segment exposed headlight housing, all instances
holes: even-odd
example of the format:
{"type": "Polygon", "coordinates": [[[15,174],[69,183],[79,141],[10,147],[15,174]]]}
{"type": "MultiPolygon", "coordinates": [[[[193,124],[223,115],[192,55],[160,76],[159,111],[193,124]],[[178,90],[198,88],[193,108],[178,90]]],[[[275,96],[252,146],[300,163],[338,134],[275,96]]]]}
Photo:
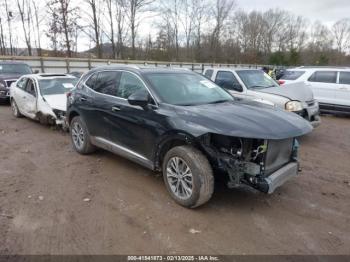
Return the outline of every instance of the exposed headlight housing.
{"type": "Polygon", "coordinates": [[[6,87],[4,83],[0,82],[0,89],[6,89],[6,87]]]}
{"type": "Polygon", "coordinates": [[[301,102],[297,101],[290,101],[285,104],[285,109],[290,112],[294,112],[301,111],[303,110],[303,106],[301,102]]]}

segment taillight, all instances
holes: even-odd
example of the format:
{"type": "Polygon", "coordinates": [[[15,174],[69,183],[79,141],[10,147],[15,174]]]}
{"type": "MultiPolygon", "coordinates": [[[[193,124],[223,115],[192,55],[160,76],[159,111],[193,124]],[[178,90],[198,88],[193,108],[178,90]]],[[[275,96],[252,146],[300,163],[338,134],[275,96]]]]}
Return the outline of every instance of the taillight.
{"type": "Polygon", "coordinates": [[[278,80],[279,85],[284,85],[285,83],[285,81],[283,80],[278,80]]]}
{"type": "Polygon", "coordinates": [[[66,94],[67,98],[71,97],[72,93],[73,92],[67,92],[66,94]]]}

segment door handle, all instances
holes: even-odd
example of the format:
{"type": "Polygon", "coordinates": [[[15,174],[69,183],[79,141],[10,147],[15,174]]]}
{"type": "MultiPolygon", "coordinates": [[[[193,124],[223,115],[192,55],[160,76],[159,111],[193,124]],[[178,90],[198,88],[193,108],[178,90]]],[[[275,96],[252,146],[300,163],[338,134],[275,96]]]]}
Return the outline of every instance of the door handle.
{"type": "Polygon", "coordinates": [[[79,97],[81,98],[79,99],[82,103],[83,102],[87,101],[87,98],[83,97],[79,97]]]}
{"type": "Polygon", "coordinates": [[[114,112],[120,111],[120,107],[116,106],[113,106],[111,110],[114,112]]]}

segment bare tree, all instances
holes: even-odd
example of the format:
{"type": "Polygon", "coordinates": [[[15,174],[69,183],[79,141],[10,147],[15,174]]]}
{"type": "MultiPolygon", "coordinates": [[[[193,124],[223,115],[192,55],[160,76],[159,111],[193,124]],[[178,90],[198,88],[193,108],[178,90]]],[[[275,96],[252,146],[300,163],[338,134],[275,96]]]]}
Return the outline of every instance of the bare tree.
{"type": "Polygon", "coordinates": [[[132,59],[135,59],[136,55],[136,50],[135,43],[139,26],[140,22],[140,15],[144,12],[149,11],[147,9],[153,1],[154,0],[124,0],[123,2],[123,6],[125,6],[126,10],[126,14],[128,17],[130,25],[131,37],[132,59]]]}
{"type": "Polygon", "coordinates": [[[17,5],[21,20],[24,36],[28,51],[29,56],[33,55],[32,54],[31,39],[31,31],[30,33],[31,27],[31,19],[32,21],[31,14],[31,7],[30,3],[24,0],[20,1],[21,0],[17,0],[17,5]]]}
{"type": "Polygon", "coordinates": [[[109,21],[110,31],[109,35],[108,35],[111,42],[112,50],[112,58],[115,59],[116,57],[116,46],[115,42],[114,19],[114,14],[113,16],[114,10],[114,4],[117,3],[113,0],[105,0],[107,5],[107,9],[109,17],[109,21]]]}
{"type": "Polygon", "coordinates": [[[7,0],[5,0],[5,8],[7,20],[8,28],[9,40],[10,50],[10,54],[12,55],[14,54],[13,45],[13,39],[12,34],[13,34],[12,30],[12,26],[11,21],[13,18],[13,13],[9,8],[7,0]]]}
{"type": "Polygon", "coordinates": [[[41,39],[41,35],[40,26],[41,20],[39,18],[39,9],[37,5],[35,0],[32,0],[32,2],[34,10],[35,23],[37,36],[37,42],[38,46],[37,47],[38,51],[38,55],[41,56],[42,56],[41,39]]]}
{"type": "Polygon", "coordinates": [[[63,35],[62,44],[63,48],[66,49],[67,56],[70,57],[72,56],[72,36],[74,29],[77,25],[76,19],[78,18],[78,7],[72,7],[70,0],[51,0],[47,5],[49,9],[49,14],[51,15],[51,19],[49,21],[49,27],[48,31],[51,35],[50,37],[53,42],[53,45],[57,48],[59,43],[61,43],[59,36],[63,35]],[[53,37],[54,34],[55,40],[53,37]]]}
{"type": "Polygon", "coordinates": [[[93,30],[93,36],[91,37],[94,42],[95,42],[96,46],[96,51],[98,58],[102,58],[102,52],[101,41],[102,35],[101,20],[100,16],[101,12],[101,0],[86,0],[86,3],[89,5],[91,13],[90,12],[86,12],[90,19],[89,26],[91,26],[93,30]]]}
{"type": "Polygon", "coordinates": [[[341,19],[334,24],[332,28],[332,31],[335,38],[335,41],[338,52],[341,53],[349,47],[350,41],[350,19],[341,19]]]}
{"type": "Polygon", "coordinates": [[[212,54],[214,53],[213,57],[214,61],[218,58],[220,50],[220,40],[221,34],[224,28],[225,24],[226,21],[233,9],[235,5],[235,1],[233,0],[216,0],[215,5],[213,9],[213,18],[215,26],[214,27],[211,34],[211,48],[212,54]]]}
{"type": "Polygon", "coordinates": [[[193,15],[192,19],[194,20],[194,35],[195,41],[194,39],[196,54],[196,59],[200,61],[201,55],[201,47],[203,30],[203,24],[209,19],[208,16],[208,6],[210,9],[210,6],[207,1],[203,0],[192,0],[193,11],[193,15]]]}

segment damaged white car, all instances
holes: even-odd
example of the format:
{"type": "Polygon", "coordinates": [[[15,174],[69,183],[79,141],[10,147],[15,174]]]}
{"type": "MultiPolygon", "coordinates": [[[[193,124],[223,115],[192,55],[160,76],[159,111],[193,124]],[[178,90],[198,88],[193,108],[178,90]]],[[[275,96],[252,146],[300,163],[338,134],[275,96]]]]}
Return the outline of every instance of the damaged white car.
{"type": "Polygon", "coordinates": [[[76,77],[66,74],[34,74],[23,76],[10,86],[10,96],[11,104],[14,116],[19,117],[25,116],[32,119],[40,121],[40,123],[46,124],[59,125],[65,128],[66,103],[67,99],[66,94],[75,86],[78,81],[76,77]]]}

